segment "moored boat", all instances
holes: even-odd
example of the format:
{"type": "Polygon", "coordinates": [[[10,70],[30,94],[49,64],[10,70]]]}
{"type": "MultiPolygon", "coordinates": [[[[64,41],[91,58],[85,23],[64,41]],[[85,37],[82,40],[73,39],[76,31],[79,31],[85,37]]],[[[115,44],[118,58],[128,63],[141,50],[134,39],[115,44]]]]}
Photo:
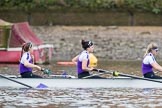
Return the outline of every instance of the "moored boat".
{"type": "Polygon", "coordinates": [[[53,51],[53,45],[51,44],[44,44],[44,42],[40,39],[37,36],[31,29],[29,24],[28,23],[28,22],[15,23],[11,23],[4,21],[0,19],[0,52],[1,56],[0,59],[0,63],[19,63],[19,62],[21,55],[22,48],[22,44],[28,42],[32,42],[33,46],[33,54],[35,58],[34,57],[34,62],[37,63],[41,64],[44,63],[50,63],[52,59],[53,51]]]}

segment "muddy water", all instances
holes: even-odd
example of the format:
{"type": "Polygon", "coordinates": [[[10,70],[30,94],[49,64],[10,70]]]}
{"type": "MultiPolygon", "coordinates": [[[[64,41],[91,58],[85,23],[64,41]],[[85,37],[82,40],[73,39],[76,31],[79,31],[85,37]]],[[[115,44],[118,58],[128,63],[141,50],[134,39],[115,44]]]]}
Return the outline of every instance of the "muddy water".
{"type": "MultiPolygon", "coordinates": [[[[162,107],[162,89],[158,88],[154,89],[142,88],[144,89],[126,88],[72,88],[63,88],[59,89],[59,88],[43,90],[36,90],[21,88],[22,89],[7,88],[9,89],[0,88],[0,108],[33,108],[88,108],[158,108],[162,107]]],[[[122,62],[114,61],[103,61],[99,62],[98,68],[100,68],[108,70],[117,70],[126,73],[137,75],[141,76],[140,69],[140,61],[120,61],[122,62]]],[[[56,64],[56,62],[52,63],[54,64],[48,65],[41,65],[44,67],[50,68],[53,72],[53,74],[66,72],[69,74],[76,75],[75,72],[75,66],[60,66],[56,64]]],[[[18,67],[17,65],[13,65],[1,64],[0,67],[0,73],[7,74],[11,74],[18,75],[18,67]]],[[[36,74],[40,74],[40,72],[36,72],[36,74]]]]}
{"type": "Polygon", "coordinates": [[[37,90],[17,89],[0,89],[0,106],[4,108],[29,108],[33,107],[52,108],[72,108],[79,108],[77,107],[84,108],[135,108],[142,108],[140,107],[151,108],[158,107],[162,106],[162,89],[141,89],[123,88],[118,89],[118,88],[114,89],[108,88],[109,89],[99,88],[94,89],[88,88],[84,89],[80,88],[70,89],[59,89],[55,88],[57,89],[47,90],[37,90]]]}

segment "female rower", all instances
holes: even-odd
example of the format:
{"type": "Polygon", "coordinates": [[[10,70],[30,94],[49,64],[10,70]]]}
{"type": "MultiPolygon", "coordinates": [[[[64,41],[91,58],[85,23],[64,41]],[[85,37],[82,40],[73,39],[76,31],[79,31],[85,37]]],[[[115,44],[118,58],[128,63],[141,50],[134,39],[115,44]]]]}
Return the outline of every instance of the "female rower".
{"type": "Polygon", "coordinates": [[[42,78],[41,76],[33,74],[32,72],[32,68],[36,68],[38,70],[42,70],[42,68],[40,66],[36,65],[34,65],[34,56],[32,55],[33,51],[32,46],[33,46],[31,42],[27,42],[29,43],[24,43],[22,47],[21,58],[19,66],[19,70],[22,78],[42,78]]]}
{"type": "MultiPolygon", "coordinates": [[[[83,40],[81,41],[82,47],[84,50],[78,55],[72,59],[72,63],[73,61],[77,66],[77,70],[78,78],[82,78],[85,77],[90,76],[89,70],[90,71],[91,71],[95,68],[91,67],[88,67],[90,62],[89,57],[89,53],[93,52],[94,48],[92,41],[87,41],[83,40]]],[[[94,77],[89,77],[92,78],[103,78],[98,76],[92,76],[94,77]]]]}
{"type": "Polygon", "coordinates": [[[162,79],[162,77],[159,76],[154,74],[153,69],[153,68],[158,71],[162,71],[162,66],[161,66],[156,62],[155,57],[158,53],[158,47],[156,43],[150,43],[148,46],[145,54],[144,57],[142,64],[142,73],[145,78],[160,79],[162,79]]]}

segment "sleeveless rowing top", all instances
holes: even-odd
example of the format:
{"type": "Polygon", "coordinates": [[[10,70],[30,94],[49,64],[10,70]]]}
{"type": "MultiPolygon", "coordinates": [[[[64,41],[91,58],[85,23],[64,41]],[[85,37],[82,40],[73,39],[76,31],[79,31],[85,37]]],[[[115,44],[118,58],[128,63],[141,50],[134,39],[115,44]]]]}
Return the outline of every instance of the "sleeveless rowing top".
{"type": "Polygon", "coordinates": [[[24,62],[26,59],[29,63],[33,63],[33,61],[29,52],[25,52],[22,57],[20,61],[19,68],[20,75],[21,74],[27,72],[32,72],[32,68],[31,68],[24,66],[24,62]]]}
{"type": "Polygon", "coordinates": [[[82,52],[81,53],[78,58],[77,65],[77,71],[79,75],[81,73],[85,71],[82,69],[82,62],[83,60],[87,60],[87,68],[89,64],[89,53],[85,50],[82,52]]]}
{"type": "Polygon", "coordinates": [[[152,53],[148,53],[144,58],[142,62],[142,73],[143,75],[150,72],[153,72],[153,69],[151,68],[153,68],[151,64],[154,62],[156,62],[156,61],[152,53]]]}

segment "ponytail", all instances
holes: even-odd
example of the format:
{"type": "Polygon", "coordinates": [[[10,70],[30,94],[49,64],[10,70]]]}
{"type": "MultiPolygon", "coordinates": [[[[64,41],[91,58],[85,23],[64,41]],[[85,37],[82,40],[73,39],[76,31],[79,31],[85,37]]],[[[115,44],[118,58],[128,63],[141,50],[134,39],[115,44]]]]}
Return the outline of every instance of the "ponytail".
{"type": "Polygon", "coordinates": [[[24,47],[26,44],[27,43],[23,43],[21,53],[21,59],[22,57],[22,56],[24,52],[24,47]]]}
{"type": "Polygon", "coordinates": [[[21,53],[21,58],[24,52],[28,52],[31,47],[32,47],[32,43],[30,42],[26,43],[23,43],[21,53]]]}
{"type": "Polygon", "coordinates": [[[81,45],[83,46],[85,44],[85,40],[81,40],[81,45]]]}

